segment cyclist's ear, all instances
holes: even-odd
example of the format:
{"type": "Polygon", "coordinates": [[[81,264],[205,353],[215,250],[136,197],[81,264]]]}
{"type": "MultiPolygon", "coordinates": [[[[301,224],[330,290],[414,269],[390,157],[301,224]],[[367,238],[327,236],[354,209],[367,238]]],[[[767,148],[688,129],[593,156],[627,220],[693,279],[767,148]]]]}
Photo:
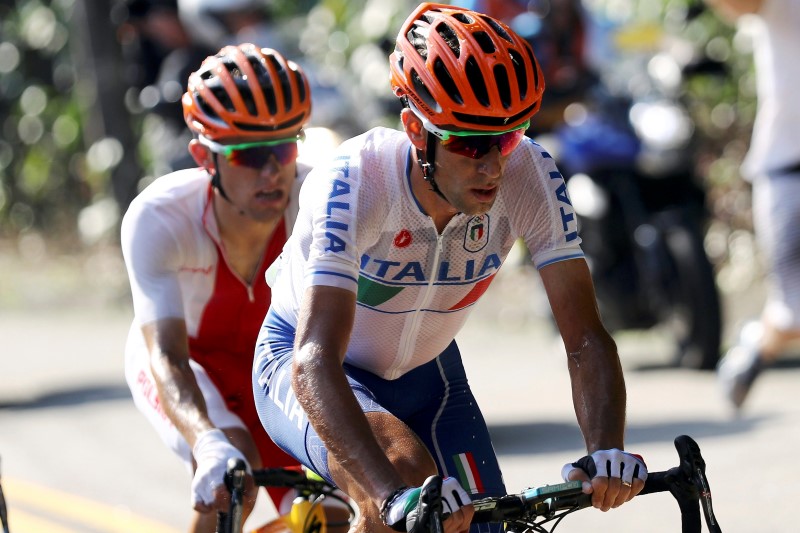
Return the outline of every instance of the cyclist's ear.
{"type": "Polygon", "coordinates": [[[210,149],[201,143],[198,139],[193,139],[189,142],[188,149],[197,165],[211,171],[214,167],[214,159],[210,149]]]}
{"type": "Polygon", "coordinates": [[[423,151],[426,147],[426,137],[424,128],[422,122],[419,117],[418,118],[410,108],[404,108],[401,113],[401,119],[407,135],[414,146],[423,151]]]}

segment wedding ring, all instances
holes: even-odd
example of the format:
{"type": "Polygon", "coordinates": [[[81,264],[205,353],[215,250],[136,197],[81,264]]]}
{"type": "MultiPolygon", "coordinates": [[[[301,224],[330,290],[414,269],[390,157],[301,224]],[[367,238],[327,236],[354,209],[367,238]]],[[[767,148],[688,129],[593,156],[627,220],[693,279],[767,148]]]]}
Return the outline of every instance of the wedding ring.
{"type": "Polygon", "coordinates": [[[630,483],[625,481],[621,481],[622,485],[629,488],[633,485],[630,483]]]}

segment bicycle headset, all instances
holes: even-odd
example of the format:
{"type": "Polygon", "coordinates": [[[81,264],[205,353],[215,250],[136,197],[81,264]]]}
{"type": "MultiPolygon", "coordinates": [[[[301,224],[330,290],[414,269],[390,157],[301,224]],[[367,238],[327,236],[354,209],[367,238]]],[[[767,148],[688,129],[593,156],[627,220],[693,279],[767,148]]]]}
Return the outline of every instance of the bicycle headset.
{"type": "MultiPolygon", "coordinates": [[[[442,4],[422,3],[405,21],[398,35],[394,52],[389,57],[392,87],[395,95],[420,118],[441,130],[498,133],[507,131],[523,124],[539,111],[545,86],[543,75],[530,44],[502,23],[487,15],[464,8],[442,4]]],[[[436,137],[429,132],[425,151],[417,149],[417,158],[424,176],[435,192],[444,198],[434,180],[436,137]]]]}
{"type": "MultiPolygon", "coordinates": [[[[226,46],[218,53],[205,59],[199,69],[189,76],[187,91],[182,98],[184,117],[189,129],[196,136],[202,135],[210,140],[222,143],[235,138],[237,142],[287,138],[295,136],[308,119],[311,112],[311,96],[308,80],[300,67],[273,49],[263,48],[248,43],[235,46],[226,46]]],[[[227,199],[220,182],[219,171],[212,176],[212,184],[227,199]]]]}

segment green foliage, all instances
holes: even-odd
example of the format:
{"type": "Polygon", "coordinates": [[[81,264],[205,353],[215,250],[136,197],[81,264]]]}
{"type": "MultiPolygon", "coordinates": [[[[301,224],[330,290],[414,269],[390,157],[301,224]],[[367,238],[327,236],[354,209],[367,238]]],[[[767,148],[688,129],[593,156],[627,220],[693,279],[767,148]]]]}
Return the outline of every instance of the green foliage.
{"type": "Polygon", "coordinates": [[[2,118],[0,146],[0,235],[12,235],[35,227],[49,229],[63,221],[58,211],[75,211],[89,200],[82,187],[85,180],[74,163],[81,154],[82,122],[73,90],[75,75],[71,65],[68,29],[73,3],[68,0],[47,3],[37,0],[16,2],[17,10],[5,5],[0,7],[0,83],[0,114],[2,118]]]}
{"type": "MultiPolygon", "coordinates": [[[[0,3],[0,236],[11,235],[34,228],[48,230],[73,227],[76,213],[99,195],[108,193],[111,172],[119,161],[119,148],[110,143],[87,146],[89,123],[86,107],[97,98],[80,78],[72,58],[92,53],[75,42],[75,10],[87,0],[21,0],[0,3]]],[[[685,86],[696,124],[706,141],[702,163],[711,187],[730,187],[738,179],[737,166],[746,149],[755,109],[752,59],[733,28],[706,11],[687,21],[686,11],[699,3],[695,0],[584,0],[584,5],[610,25],[659,27],[665,42],[679,38],[693,50],[722,62],[728,70],[726,76],[695,76],[685,86]]],[[[410,0],[279,0],[269,3],[278,24],[292,34],[298,51],[317,67],[315,73],[322,81],[351,90],[350,98],[359,104],[359,129],[380,123],[396,125],[396,102],[389,89],[387,57],[399,26],[418,2],[410,0]]],[[[140,118],[134,117],[133,127],[141,131],[140,118]]],[[[109,0],[96,5],[111,5],[109,0]]]]}

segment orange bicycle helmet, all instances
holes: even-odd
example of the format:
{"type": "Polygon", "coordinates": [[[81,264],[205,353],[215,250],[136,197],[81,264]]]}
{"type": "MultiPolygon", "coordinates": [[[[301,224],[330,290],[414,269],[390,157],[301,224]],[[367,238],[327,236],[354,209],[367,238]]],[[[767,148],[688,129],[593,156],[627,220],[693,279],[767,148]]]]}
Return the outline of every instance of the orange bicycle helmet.
{"type": "Polygon", "coordinates": [[[187,90],[182,99],[185,121],[192,132],[216,141],[291,137],[296,134],[311,115],[311,95],[308,81],[299,66],[272,49],[258,47],[252,44],[242,44],[238,46],[226,46],[215,55],[206,58],[199,69],[190,75],[187,90]]]}
{"type": "Polygon", "coordinates": [[[435,126],[442,129],[495,132],[509,130],[526,122],[539,110],[545,85],[542,73],[530,44],[500,22],[486,15],[460,7],[439,4],[423,3],[408,17],[398,35],[394,52],[390,56],[391,82],[396,96],[404,98],[435,126]]]}

